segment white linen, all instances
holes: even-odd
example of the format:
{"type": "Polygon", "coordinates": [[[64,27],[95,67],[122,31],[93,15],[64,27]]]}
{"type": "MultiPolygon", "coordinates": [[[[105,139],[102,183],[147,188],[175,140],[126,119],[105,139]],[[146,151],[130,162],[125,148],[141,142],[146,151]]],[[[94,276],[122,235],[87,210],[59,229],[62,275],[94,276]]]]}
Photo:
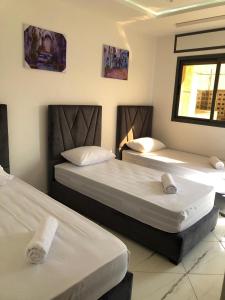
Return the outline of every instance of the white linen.
{"type": "Polygon", "coordinates": [[[176,194],[177,190],[177,188],[174,180],[171,174],[167,173],[165,173],[161,176],[161,180],[163,187],[164,192],[168,194],[176,194]]]}
{"type": "Polygon", "coordinates": [[[213,156],[209,158],[209,161],[212,166],[216,169],[220,170],[224,169],[224,163],[220,160],[217,158],[219,157],[213,156]]]}
{"type": "Polygon", "coordinates": [[[6,184],[7,184],[8,180],[12,180],[14,177],[14,175],[8,174],[8,173],[4,171],[3,167],[0,165],[0,186],[2,186],[6,184]]]}
{"type": "Polygon", "coordinates": [[[57,219],[51,216],[48,216],[48,217],[41,221],[41,222],[38,226],[33,237],[29,243],[26,250],[26,256],[29,263],[36,264],[43,263],[48,254],[49,251],[53,241],[56,231],[58,227],[58,223],[57,219]]]}
{"type": "Polygon", "coordinates": [[[156,139],[148,137],[142,137],[144,138],[140,138],[131,140],[125,144],[129,147],[129,148],[138,152],[143,152],[141,153],[156,151],[162,149],[166,147],[162,142],[156,139]]]}
{"type": "Polygon", "coordinates": [[[84,166],[103,162],[115,158],[115,154],[112,153],[112,152],[101,147],[95,146],[82,146],[84,147],[79,147],[62,152],[61,155],[67,160],[76,165],[80,166],[84,166]]]}
{"type": "Polygon", "coordinates": [[[161,178],[162,172],[155,170],[146,168],[118,160],[112,160],[100,164],[83,167],[78,167],[68,163],[59,164],[55,166],[55,177],[57,181],[64,185],[96,200],[125,214],[149,225],[167,232],[178,232],[183,230],[194,224],[211,210],[214,204],[215,193],[212,187],[196,183],[179,177],[175,177],[178,193],[174,195],[168,195],[163,193],[161,182],[161,178]]]}
{"type": "Polygon", "coordinates": [[[127,248],[120,240],[99,226],[44,194],[18,179],[14,178],[7,185],[0,187],[0,284],[0,299],[9,300],[19,299],[28,300],[49,300],[69,290],[71,291],[69,299],[88,300],[96,300],[122,280],[127,270],[127,248]],[[45,263],[35,266],[27,263],[24,255],[24,251],[35,230],[42,219],[50,214],[58,219],[59,225],[54,241],[54,245],[48,255],[48,258],[45,263]]]}
{"type": "Polygon", "coordinates": [[[174,175],[180,176],[190,180],[208,185],[212,185],[217,193],[225,193],[225,170],[216,170],[210,165],[209,158],[204,156],[194,154],[175,150],[171,149],[162,149],[162,150],[150,153],[138,153],[134,151],[130,150],[124,150],[122,153],[122,160],[150,168],[153,168],[165,172],[171,173],[174,175]]]}

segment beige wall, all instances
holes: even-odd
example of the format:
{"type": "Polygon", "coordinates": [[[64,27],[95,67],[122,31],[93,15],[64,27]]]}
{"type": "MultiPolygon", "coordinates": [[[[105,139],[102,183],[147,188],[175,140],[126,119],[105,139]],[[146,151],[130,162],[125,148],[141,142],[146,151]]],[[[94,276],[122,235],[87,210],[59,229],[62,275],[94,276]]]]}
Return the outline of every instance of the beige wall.
{"type": "Polygon", "coordinates": [[[0,51],[1,62],[0,71],[0,102],[8,104],[9,132],[11,171],[18,176],[42,190],[46,190],[46,169],[47,139],[46,134],[47,104],[98,104],[103,106],[103,112],[102,145],[110,149],[114,149],[116,116],[116,105],[121,104],[151,104],[155,45],[155,40],[125,30],[112,20],[102,18],[100,7],[98,15],[88,11],[88,7],[82,7],[82,2],[76,5],[76,0],[71,1],[53,0],[41,0],[37,1],[31,0],[0,0],[0,34],[1,38],[0,51]],[[61,73],[24,69],[23,64],[23,24],[30,24],[65,34],[68,46],[67,51],[67,68],[66,73],[61,73]],[[131,56],[129,70],[129,81],[124,81],[101,78],[102,47],[103,43],[125,48],[129,48],[131,56]]]}
{"type": "MultiPolygon", "coordinates": [[[[206,155],[216,155],[225,160],[225,128],[222,128],[183,123],[173,122],[172,123],[171,118],[175,78],[177,56],[173,52],[174,36],[160,37],[157,42],[156,68],[154,76],[153,102],[154,108],[154,123],[153,130],[154,136],[165,142],[169,147],[177,149],[191,152],[206,155]]],[[[180,54],[178,56],[208,54],[208,53],[223,52],[221,49],[221,51],[201,52],[191,52],[187,54],[180,54]]]]}

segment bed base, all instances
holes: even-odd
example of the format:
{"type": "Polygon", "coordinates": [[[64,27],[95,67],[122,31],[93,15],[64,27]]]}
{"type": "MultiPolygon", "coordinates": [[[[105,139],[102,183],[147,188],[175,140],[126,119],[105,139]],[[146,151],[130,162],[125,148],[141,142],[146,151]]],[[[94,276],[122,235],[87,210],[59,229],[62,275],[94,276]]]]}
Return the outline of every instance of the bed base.
{"type": "Polygon", "coordinates": [[[132,290],[133,279],[133,275],[131,272],[127,272],[125,277],[124,278],[120,283],[105,294],[98,300],[118,300],[120,299],[123,300],[131,300],[132,290]]]}
{"type": "Polygon", "coordinates": [[[224,217],[225,217],[225,194],[217,193],[216,192],[215,201],[215,205],[219,210],[220,215],[224,217]]]}
{"type": "Polygon", "coordinates": [[[196,223],[184,231],[177,233],[168,233],[152,227],[111,208],[93,199],[71,189],[55,181],[53,181],[50,187],[49,192],[50,196],[67,206],[91,219],[116,231],[160,254],[166,257],[175,264],[179,264],[184,256],[202,239],[215,228],[218,216],[218,210],[215,206],[209,213],[196,223]]]}

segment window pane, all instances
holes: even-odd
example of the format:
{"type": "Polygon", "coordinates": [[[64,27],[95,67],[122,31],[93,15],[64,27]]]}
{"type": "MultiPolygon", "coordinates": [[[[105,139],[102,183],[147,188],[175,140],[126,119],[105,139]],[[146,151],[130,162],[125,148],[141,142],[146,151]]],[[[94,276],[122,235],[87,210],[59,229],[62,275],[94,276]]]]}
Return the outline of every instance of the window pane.
{"type": "Polygon", "coordinates": [[[182,74],[181,89],[180,95],[179,104],[178,116],[182,116],[198,118],[210,119],[210,115],[212,100],[216,69],[216,64],[207,64],[205,65],[189,65],[183,66],[182,74]]]}
{"type": "Polygon", "coordinates": [[[214,120],[225,121],[225,64],[221,64],[219,79],[217,92],[216,97],[214,112],[214,120]]]}

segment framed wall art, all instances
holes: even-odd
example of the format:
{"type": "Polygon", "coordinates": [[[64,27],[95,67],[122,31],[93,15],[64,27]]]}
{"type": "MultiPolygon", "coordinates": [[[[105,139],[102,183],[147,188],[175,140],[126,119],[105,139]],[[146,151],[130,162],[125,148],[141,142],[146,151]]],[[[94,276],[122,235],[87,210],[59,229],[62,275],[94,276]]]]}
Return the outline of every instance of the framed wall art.
{"type": "Polygon", "coordinates": [[[25,67],[33,69],[36,69],[52,71],[61,72],[65,71],[66,67],[66,50],[67,44],[66,39],[63,34],[51,31],[34,26],[30,25],[24,27],[24,57],[25,67]]]}
{"type": "Polygon", "coordinates": [[[128,78],[128,71],[129,55],[129,51],[127,50],[122,49],[107,45],[103,45],[103,76],[107,78],[111,78],[123,80],[127,80],[128,78]]]}

